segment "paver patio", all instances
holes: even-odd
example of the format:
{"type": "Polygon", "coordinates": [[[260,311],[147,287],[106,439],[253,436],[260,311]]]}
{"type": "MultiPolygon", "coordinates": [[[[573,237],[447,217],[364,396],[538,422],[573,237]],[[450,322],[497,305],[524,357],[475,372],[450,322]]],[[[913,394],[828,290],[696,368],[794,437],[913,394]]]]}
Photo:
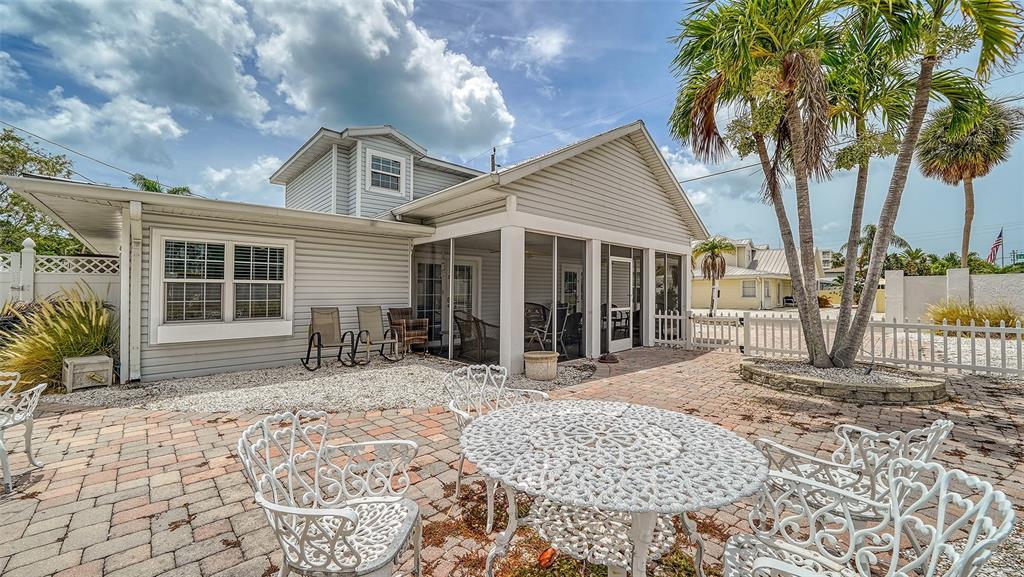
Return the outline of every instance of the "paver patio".
{"type": "MultiPolygon", "coordinates": [[[[92,575],[139,576],[259,576],[276,574],[281,555],[232,453],[240,431],[260,415],[231,413],[184,413],[121,409],[70,408],[48,404],[39,410],[33,443],[46,467],[30,470],[20,442],[20,429],[9,435],[16,492],[0,497],[0,573],[8,577],[92,575]]],[[[838,422],[849,422],[877,429],[912,429],[944,416],[957,424],[939,460],[989,479],[1019,507],[1024,504],[1024,385],[964,377],[954,384],[952,402],[926,407],[861,406],[769,390],[738,379],[739,355],[658,348],[624,352],[618,365],[600,365],[592,381],[554,392],[553,398],[593,398],[628,401],[680,411],[717,423],[751,440],[763,435],[800,449],[827,454],[834,448],[831,430],[838,422]]],[[[336,415],[333,420],[339,434],[358,440],[401,437],[420,444],[412,495],[419,501],[427,523],[424,556],[429,575],[478,575],[488,543],[453,530],[461,521],[448,517],[459,451],[455,423],[445,409],[375,411],[336,415]]],[[[724,535],[746,529],[742,505],[697,516],[707,542],[710,561],[717,564],[724,535]]]]}

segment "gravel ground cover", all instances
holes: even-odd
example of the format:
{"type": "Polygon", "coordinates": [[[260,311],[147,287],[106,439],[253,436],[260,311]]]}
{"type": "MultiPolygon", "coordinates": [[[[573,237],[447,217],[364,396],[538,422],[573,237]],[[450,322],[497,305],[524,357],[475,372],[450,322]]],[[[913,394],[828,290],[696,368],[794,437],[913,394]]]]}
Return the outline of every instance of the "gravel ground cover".
{"type": "MultiPolygon", "coordinates": [[[[88,389],[69,394],[47,396],[46,401],[79,406],[125,407],[196,412],[268,412],[301,408],[341,411],[420,407],[443,405],[449,400],[442,383],[446,374],[461,365],[443,359],[409,357],[397,363],[376,360],[361,367],[345,367],[337,363],[326,365],[318,371],[310,372],[298,365],[161,381],[141,384],[88,389]]],[[[595,371],[595,366],[587,361],[560,364],[556,381],[531,381],[523,376],[511,377],[509,386],[550,390],[586,381],[595,371]]]]}
{"type": "Polygon", "coordinates": [[[916,374],[906,371],[885,367],[876,366],[866,373],[868,366],[859,364],[852,368],[818,368],[802,362],[771,359],[754,359],[757,365],[768,370],[850,384],[899,384],[911,382],[919,378],[916,374]]]}

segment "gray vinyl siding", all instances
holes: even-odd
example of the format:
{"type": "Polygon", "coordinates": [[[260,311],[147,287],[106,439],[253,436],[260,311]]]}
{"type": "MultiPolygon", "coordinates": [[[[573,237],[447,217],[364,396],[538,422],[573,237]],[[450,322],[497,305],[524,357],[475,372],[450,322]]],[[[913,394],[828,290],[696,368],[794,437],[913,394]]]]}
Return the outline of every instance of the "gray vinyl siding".
{"type": "Polygon", "coordinates": [[[623,230],[647,237],[688,245],[690,236],[674,205],[670,200],[636,147],[627,139],[618,139],[532,174],[500,188],[517,196],[517,210],[613,230],[623,230]]]}
{"type": "Polygon", "coordinates": [[[414,171],[413,193],[414,199],[418,199],[434,192],[456,185],[470,178],[439,170],[420,164],[415,164],[414,171]]]}
{"type": "Polygon", "coordinates": [[[370,217],[377,215],[409,201],[412,193],[412,186],[415,175],[410,179],[413,164],[411,152],[406,148],[389,138],[372,136],[361,138],[364,144],[362,164],[359,168],[362,185],[362,197],[360,203],[360,215],[370,217]],[[401,195],[375,191],[370,189],[369,163],[373,151],[377,151],[403,159],[403,169],[405,173],[402,178],[403,191],[401,195]]]}
{"type": "Polygon", "coordinates": [[[347,214],[350,190],[350,185],[349,181],[351,173],[351,157],[355,155],[354,148],[346,149],[339,146],[337,150],[337,159],[336,163],[337,173],[335,176],[336,180],[336,212],[340,214],[347,214]]]}
{"type": "Polygon", "coordinates": [[[285,186],[285,207],[306,210],[322,212],[331,212],[331,153],[329,151],[320,158],[315,161],[294,179],[285,186]]]}
{"type": "Polygon", "coordinates": [[[142,324],[141,378],[146,381],[294,364],[305,353],[310,306],[341,306],[343,330],[357,328],[356,306],[378,304],[386,311],[389,306],[409,306],[409,259],[411,245],[408,239],[292,227],[199,219],[195,217],[146,213],[143,217],[142,324]],[[192,231],[201,239],[203,231],[295,239],[293,333],[291,337],[274,337],[220,341],[150,345],[149,340],[150,307],[160,305],[150,302],[151,231],[153,227],[192,231]]]}

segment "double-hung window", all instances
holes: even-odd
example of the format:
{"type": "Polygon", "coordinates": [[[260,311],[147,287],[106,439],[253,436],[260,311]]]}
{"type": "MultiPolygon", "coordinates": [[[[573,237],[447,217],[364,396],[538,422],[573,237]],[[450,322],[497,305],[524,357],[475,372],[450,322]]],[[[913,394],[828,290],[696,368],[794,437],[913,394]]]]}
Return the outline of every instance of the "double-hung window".
{"type": "Polygon", "coordinates": [[[291,335],[293,243],[290,239],[249,238],[217,233],[196,233],[153,229],[150,304],[150,344],[291,335]]]}
{"type": "Polygon", "coordinates": [[[742,298],[756,298],[756,280],[742,280],[742,298]]]}
{"type": "Polygon", "coordinates": [[[403,190],[403,162],[400,158],[394,157],[371,151],[369,157],[370,188],[394,194],[401,195],[403,190]]]}

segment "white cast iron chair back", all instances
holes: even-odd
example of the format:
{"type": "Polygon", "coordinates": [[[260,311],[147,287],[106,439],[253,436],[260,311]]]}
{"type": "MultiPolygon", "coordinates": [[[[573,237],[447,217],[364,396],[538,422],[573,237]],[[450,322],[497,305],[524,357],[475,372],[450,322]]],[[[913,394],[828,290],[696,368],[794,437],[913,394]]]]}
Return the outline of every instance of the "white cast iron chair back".
{"type": "MultiPolygon", "coordinates": [[[[448,406],[454,415],[461,433],[473,420],[492,411],[533,402],[543,401],[549,398],[548,393],[530,389],[507,388],[508,368],[495,365],[474,365],[459,368],[448,375],[444,382],[444,386],[451,398],[448,406]]],[[[488,478],[484,478],[487,494],[487,515],[486,532],[490,533],[493,527],[495,482],[488,478]]],[[[458,503],[465,461],[464,454],[459,461],[456,487],[454,499],[458,503]]]]}
{"type": "Polygon", "coordinates": [[[0,371],[0,403],[5,402],[15,389],[21,378],[21,374],[17,372],[6,372],[0,371]]]}
{"type": "Polygon", "coordinates": [[[784,472],[771,471],[772,482],[767,484],[748,520],[754,534],[732,536],[725,546],[723,577],[766,577],[777,574],[812,577],[972,577],[1013,529],[1014,512],[1006,496],[984,481],[958,470],[945,470],[941,465],[899,458],[889,463],[890,492],[907,495],[907,500],[871,504],[862,496],[784,472]],[[874,507],[880,515],[868,524],[855,518],[856,511],[874,507]],[[905,536],[914,535],[916,541],[912,547],[905,536]]]}
{"type": "Polygon", "coordinates": [[[330,430],[325,413],[316,411],[272,415],[246,429],[238,443],[238,451],[246,476],[254,488],[256,501],[262,507],[283,551],[282,576],[294,571],[304,574],[355,575],[393,575],[400,557],[412,538],[414,544],[413,573],[420,575],[419,555],[421,531],[418,508],[405,494],[410,484],[409,468],[418,448],[412,441],[384,441],[333,445],[329,442],[330,430]]]}
{"type": "MultiPolygon", "coordinates": [[[[36,461],[33,453],[31,444],[34,422],[34,414],[41,395],[46,388],[48,384],[40,384],[28,390],[17,393],[12,392],[17,380],[14,380],[10,387],[0,400],[0,466],[3,470],[3,482],[7,491],[13,491],[10,467],[8,461],[6,445],[4,439],[4,434],[7,429],[23,424],[25,428],[24,434],[25,450],[31,464],[37,468],[43,465],[36,461]]],[[[10,375],[13,373],[5,373],[2,375],[10,375]]]]}
{"type": "MultiPolygon", "coordinates": [[[[755,443],[767,457],[771,469],[783,471],[841,489],[866,498],[865,504],[876,502],[887,506],[890,499],[889,465],[894,459],[904,458],[926,462],[931,461],[954,427],[951,421],[940,419],[926,427],[909,431],[878,432],[847,424],[836,426],[835,431],[841,446],[833,452],[831,460],[821,459],[784,446],[768,439],[758,439],[755,443]]],[[[872,508],[860,511],[850,510],[858,518],[873,519],[878,513],[872,508]]],[[[854,504],[849,502],[848,507],[852,508],[854,504]]]]}

